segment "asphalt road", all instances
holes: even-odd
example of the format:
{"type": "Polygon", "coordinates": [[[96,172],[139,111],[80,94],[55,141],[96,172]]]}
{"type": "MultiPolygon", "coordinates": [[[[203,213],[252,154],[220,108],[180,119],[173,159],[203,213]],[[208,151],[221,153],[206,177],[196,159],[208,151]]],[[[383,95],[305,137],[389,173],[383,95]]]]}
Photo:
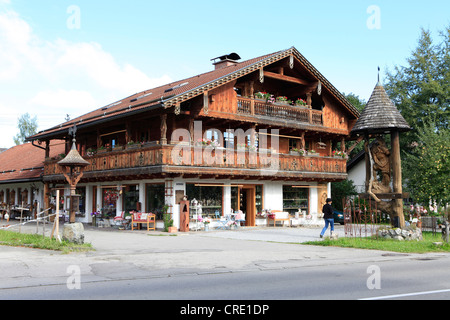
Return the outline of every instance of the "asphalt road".
{"type": "MultiPolygon", "coordinates": [[[[101,230],[86,230],[86,241],[92,243],[96,252],[63,254],[48,251],[23,248],[0,247],[0,300],[66,300],[70,299],[93,300],[148,300],[227,301],[241,301],[256,300],[260,303],[274,301],[315,300],[399,299],[406,300],[421,299],[443,300],[450,299],[450,280],[448,273],[450,254],[442,253],[418,254],[402,254],[370,250],[361,250],[310,246],[297,243],[312,238],[318,238],[316,229],[265,228],[250,230],[180,234],[174,237],[159,233],[135,232],[113,232],[101,230]]],[[[177,314],[179,307],[171,310],[177,314]]]]}

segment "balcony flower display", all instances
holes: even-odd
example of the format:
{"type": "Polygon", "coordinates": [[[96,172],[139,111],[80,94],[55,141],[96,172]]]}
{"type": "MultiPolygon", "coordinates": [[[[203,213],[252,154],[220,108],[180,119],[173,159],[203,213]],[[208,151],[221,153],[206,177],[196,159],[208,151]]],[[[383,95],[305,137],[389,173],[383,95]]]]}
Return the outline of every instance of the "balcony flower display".
{"type": "Polygon", "coordinates": [[[210,146],[214,148],[219,147],[219,145],[218,141],[214,140],[206,139],[198,139],[196,143],[196,146],[210,146]]]}
{"type": "Polygon", "coordinates": [[[252,145],[248,143],[242,144],[243,143],[238,143],[237,146],[237,150],[242,150],[246,149],[244,150],[254,152],[258,149],[257,148],[255,145],[252,145]]]}
{"type": "Polygon", "coordinates": [[[345,152],[337,150],[336,150],[332,152],[332,155],[335,157],[346,158],[347,156],[347,154],[345,152]]]}
{"type": "Polygon", "coordinates": [[[307,105],[306,101],[300,98],[299,98],[295,101],[295,105],[298,106],[307,106],[307,105]]]}
{"type": "Polygon", "coordinates": [[[296,155],[297,155],[297,154],[301,156],[305,155],[306,151],[303,149],[292,148],[290,151],[291,154],[296,155]]]}
{"type": "Polygon", "coordinates": [[[264,92],[259,92],[255,93],[255,95],[256,100],[257,99],[261,99],[267,101],[271,98],[272,95],[270,93],[264,92]]]}

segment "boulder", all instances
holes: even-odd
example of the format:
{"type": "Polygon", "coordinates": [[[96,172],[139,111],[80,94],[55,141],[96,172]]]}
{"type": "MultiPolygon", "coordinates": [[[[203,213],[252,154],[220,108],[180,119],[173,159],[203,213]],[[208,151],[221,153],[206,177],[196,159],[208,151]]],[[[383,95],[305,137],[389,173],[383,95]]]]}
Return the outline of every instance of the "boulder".
{"type": "Polygon", "coordinates": [[[84,227],[82,223],[75,223],[71,224],[65,224],[64,226],[62,238],[66,241],[78,244],[83,244],[84,242],[84,227]]]}
{"type": "Polygon", "coordinates": [[[377,230],[377,236],[381,238],[390,239],[394,239],[399,241],[406,240],[416,240],[418,241],[423,239],[421,229],[419,228],[411,227],[407,227],[403,229],[397,228],[390,228],[382,227],[377,230]]]}

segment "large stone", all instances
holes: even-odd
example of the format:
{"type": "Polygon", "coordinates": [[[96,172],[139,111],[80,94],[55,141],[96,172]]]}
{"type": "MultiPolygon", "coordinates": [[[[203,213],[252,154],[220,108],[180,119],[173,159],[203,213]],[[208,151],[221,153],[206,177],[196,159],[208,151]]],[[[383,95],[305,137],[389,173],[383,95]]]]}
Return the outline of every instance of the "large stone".
{"type": "Polygon", "coordinates": [[[84,242],[84,227],[82,223],[75,223],[71,224],[65,224],[64,226],[63,233],[63,237],[62,235],[63,240],[78,244],[83,244],[84,242]]]}

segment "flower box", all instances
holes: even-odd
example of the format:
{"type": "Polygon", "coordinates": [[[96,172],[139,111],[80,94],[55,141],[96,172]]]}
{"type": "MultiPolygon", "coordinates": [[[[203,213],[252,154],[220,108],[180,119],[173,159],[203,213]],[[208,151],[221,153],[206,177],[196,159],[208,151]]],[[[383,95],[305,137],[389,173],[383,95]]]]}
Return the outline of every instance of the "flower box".
{"type": "Polygon", "coordinates": [[[177,227],[175,227],[171,226],[173,227],[168,227],[168,233],[177,233],[178,230],[177,227]]]}

